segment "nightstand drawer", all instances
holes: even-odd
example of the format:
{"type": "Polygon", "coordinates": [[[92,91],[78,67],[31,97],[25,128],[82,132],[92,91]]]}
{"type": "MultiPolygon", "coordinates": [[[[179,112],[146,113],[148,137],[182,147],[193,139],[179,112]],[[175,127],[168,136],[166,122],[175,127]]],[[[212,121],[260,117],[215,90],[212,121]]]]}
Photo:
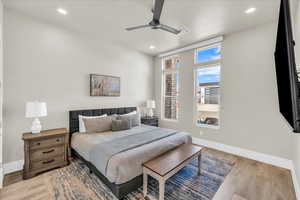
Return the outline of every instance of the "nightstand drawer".
{"type": "Polygon", "coordinates": [[[54,156],[57,155],[63,154],[65,152],[65,148],[62,144],[61,146],[58,146],[46,148],[41,149],[30,152],[30,160],[33,160],[31,161],[46,159],[54,156]]]}
{"type": "Polygon", "coordinates": [[[64,139],[66,138],[64,137],[54,137],[52,138],[40,140],[36,140],[32,141],[31,140],[30,149],[36,149],[44,147],[47,147],[56,145],[63,144],[65,143],[64,139]]]}
{"type": "Polygon", "coordinates": [[[59,165],[64,162],[65,159],[64,155],[59,155],[61,156],[58,156],[46,159],[40,161],[32,162],[31,169],[36,170],[46,168],[51,168],[51,167],[59,165]]]}

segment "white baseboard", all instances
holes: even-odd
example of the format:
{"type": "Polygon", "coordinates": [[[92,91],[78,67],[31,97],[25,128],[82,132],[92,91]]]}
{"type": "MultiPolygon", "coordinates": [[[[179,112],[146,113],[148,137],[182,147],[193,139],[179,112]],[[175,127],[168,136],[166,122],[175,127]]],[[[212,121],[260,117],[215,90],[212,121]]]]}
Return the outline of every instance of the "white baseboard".
{"type": "Polygon", "coordinates": [[[193,143],[209,147],[218,150],[228,153],[255,160],[269,164],[288,169],[290,169],[294,166],[291,160],[286,159],[261,153],[232,146],[219,143],[211,141],[193,137],[193,143]]]}
{"type": "Polygon", "coordinates": [[[10,173],[17,171],[19,171],[23,169],[24,160],[18,160],[20,161],[16,161],[8,163],[2,165],[3,167],[4,168],[0,168],[0,188],[4,187],[3,186],[4,175],[10,173]]]}
{"type": "Polygon", "coordinates": [[[4,175],[10,173],[17,171],[19,171],[23,169],[24,161],[25,160],[20,160],[16,161],[4,164],[3,167],[3,173],[4,175]]]}
{"type": "Polygon", "coordinates": [[[291,171],[292,178],[296,194],[298,200],[300,200],[300,192],[299,185],[294,166],[293,161],[279,157],[274,156],[249,150],[224,144],[211,141],[193,137],[193,143],[196,144],[204,146],[218,150],[228,153],[251,159],[254,160],[269,164],[283,168],[288,169],[291,171]]]}
{"type": "Polygon", "coordinates": [[[296,195],[297,199],[300,200],[300,187],[296,173],[294,165],[293,164],[293,168],[291,170],[290,168],[293,182],[296,195]]]}

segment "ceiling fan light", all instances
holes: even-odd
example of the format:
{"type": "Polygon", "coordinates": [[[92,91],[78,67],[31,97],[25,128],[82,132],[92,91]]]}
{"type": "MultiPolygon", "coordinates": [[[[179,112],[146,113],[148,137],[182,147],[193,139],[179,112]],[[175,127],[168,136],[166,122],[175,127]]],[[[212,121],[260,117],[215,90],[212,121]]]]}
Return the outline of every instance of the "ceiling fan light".
{"type": "Polygon", "coordinates": [[[257,9],[255,7],[251,7],[246,10],[245,11],[246,14],[250,14],[255,12],[257,9]]]}
{"type": "Polygon", "coordinates": [[[59,8],[56,9],[57,12],[62,15],[67,15],[68,13],[68,11],[64,9],[59,7],[59,8]]]}
{"type": "Polygon", "coordinates": [[[154,50],[156,47],[153,45],[151,45],[150,44],[149,49],[154,50]]]}

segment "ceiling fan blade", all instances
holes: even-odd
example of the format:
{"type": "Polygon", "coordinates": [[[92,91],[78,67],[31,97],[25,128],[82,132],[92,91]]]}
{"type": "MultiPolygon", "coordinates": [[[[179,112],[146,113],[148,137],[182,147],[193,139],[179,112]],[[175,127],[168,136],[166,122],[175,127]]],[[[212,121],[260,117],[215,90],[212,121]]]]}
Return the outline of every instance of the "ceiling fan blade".
{"type": "Polygon", "coordinates": [[[125,29],[128,31],[130,31],[143,28],[150,27],[150,26],[148,23],[147,25],[142,25],[133,27],[129,27],[125,29]]]}
{"type": "Polygon", "coordinates": [[[182,31],[177,29],[176,29],[172,27],[166,25],[160,24],[161,25],[156,28],[166,31],[167,31],[174,34],[178,34],[182,31]]]}
{"type": "Polygon", "coordinates": [[[153,15],[153,21],[159,22],[161,15],[164,2],[164,0],[155,0],[153,15]]]}

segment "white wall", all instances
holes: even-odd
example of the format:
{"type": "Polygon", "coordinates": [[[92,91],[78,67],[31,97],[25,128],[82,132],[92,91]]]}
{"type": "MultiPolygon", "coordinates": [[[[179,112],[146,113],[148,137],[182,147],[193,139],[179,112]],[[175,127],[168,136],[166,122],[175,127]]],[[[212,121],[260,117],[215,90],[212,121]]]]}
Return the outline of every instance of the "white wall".
{"type": "MultiPolygon", "coordinates": [[[[162,126],[174,128],[191,132],[193,136],[254,151],[285,158],[292,159],[293,151],[291,147],[294,135],[279,112],[275,71],[274,54],[277,23],[270,23],[244,31],[226,35],[223,44],[222,54],[223,59],[222,63],[221,102],[220,120],[221,125],[219,130],[195,127],[193,116],[193,90],[194,86],[193,75],[193,51],[185,52],[181,54],[182,62],[182,67],[180,70],[180,95],[179,100],[180,106],[178,122],[173,122],[161,121],[162,126]]],[[[158,103],[158,111],[160,108],[161,78],[161,68],[159,59],[157,57],[156,62],[155,79],[156,99],[158,103]]]]}
{"type": "Polygon", "coordinates": [[[29,101],[38,100],[47,102],[48,106],[48,116],[40,119],[44,129],[62,127],[68,127],[68,111],[76,109],[103,108],[140,105],[148,99],[153,99],[153,57],[149,56],[116,44],[112,41],[107,41],[107,38],[102,41],[89,39],[70,31],[31,18],[17,13],[17,12],[5,9],[4,14],[4,131],[4,163],[19,160],[23,158],[23,142],[21,138],[22,133],[30,130],[31,123],[32,119],[25,119],[25,102],[29,101]],[[121,77],[121,97],[89,97],[89,73],[119,76],[121,77]]]}
{"type": "Polygon", "coordinates": [[[1,0],[0,3],[0,188],[2,187],[3,171],[3,167],[2,163],[3,159],[2,140],[2,113],[3,95],[3,41],[2,37],[3,29],[3,5],[1,0]]]}
{"type": "MultiPolygon", "coordinates": [[[[296,64],[299,71],[300,68],[300,5],[298,1],[297,8],[295,14],[295,19],[294,36],[296,44],[295,48],[296,64]]],[[[294,136],[292,150],[293,148],[293,159],[292,157],[295,166],[296,172],[298,179],[298,183],[300,183],[300,134],[294,136]]]]}

